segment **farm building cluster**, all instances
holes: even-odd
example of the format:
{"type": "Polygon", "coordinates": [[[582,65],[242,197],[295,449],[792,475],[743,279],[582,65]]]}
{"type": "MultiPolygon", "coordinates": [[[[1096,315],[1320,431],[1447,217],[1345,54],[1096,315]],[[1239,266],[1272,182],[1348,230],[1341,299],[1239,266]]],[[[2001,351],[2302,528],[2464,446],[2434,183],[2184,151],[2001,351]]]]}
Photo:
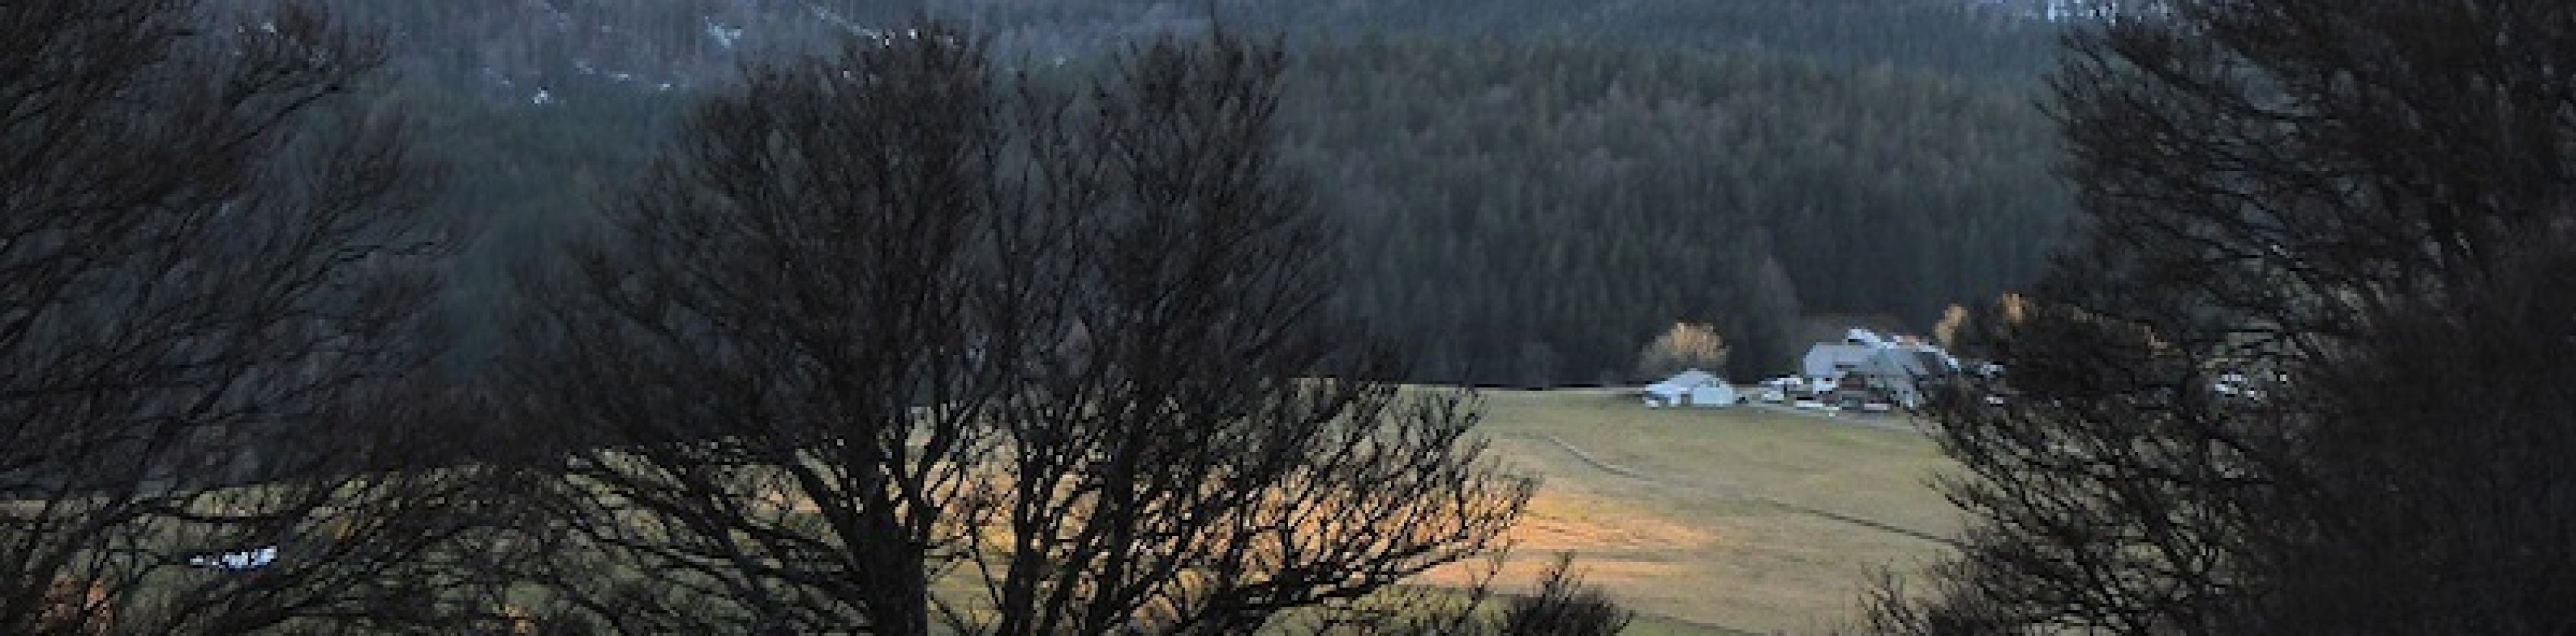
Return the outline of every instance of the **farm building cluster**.
{"type": "Polygon", "coordinates": [[[1850,329],[1841,343],[1822,343],[1812,346],[1803,358],[1801,377],[1809,394],[1827,403],[1858,405],[1889,403],[1911,409],[1921,405],[1925,380],[1949,377],[1964,369],[1961,362],[1939,347],[1915,336],[1886,337],[1866,329],[1850,329]]]}
{"type": "Polygon", "coordinates": [[[1885,336],[1867,329],[1848,328],[1841,341],[1814,344],[1805,354],[1799,374],[1778,377],[1760,383],[1759,387],[1741,393],[1724,379],[1695,368],[1645,387],[1641,396],[1648,407],[1713,407],[1755,402],[1791,404],[1803,408],[1881,412],[1921,407],[1926,383],[1967,371],[1992,372],[1991,365],[1965,362],[1922,338],[1910,336],[1885,336]]]}

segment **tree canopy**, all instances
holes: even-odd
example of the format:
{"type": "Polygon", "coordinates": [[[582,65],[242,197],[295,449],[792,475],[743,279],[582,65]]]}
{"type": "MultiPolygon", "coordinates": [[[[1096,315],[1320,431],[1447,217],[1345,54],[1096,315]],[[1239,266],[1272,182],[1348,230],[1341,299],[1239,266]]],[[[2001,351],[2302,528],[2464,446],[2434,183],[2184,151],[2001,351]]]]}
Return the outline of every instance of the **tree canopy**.
{"type": "Polygon", "coordinates": [[[2576,478],[2561,459],[2576,451],[2569,290],[2576,281],[2576,82],[2576,9],[2564,3],[2329,0],[2173,0],[2101,4],[2098,24],[2077,36],[2052,84],[2086,231],[2028,295],[1978,323],[1976,342],[2008,369],[1998,384],[1979,382],[1941,404],[1938,441],[1967,470],[1944,489],[1972,515],[1961,557],[1939,570],[1927,597],[1884,604],[1882,630],[1921,633],[2568,633],[2576,624],[2565,599],[2576,582],[2576,478]]]}

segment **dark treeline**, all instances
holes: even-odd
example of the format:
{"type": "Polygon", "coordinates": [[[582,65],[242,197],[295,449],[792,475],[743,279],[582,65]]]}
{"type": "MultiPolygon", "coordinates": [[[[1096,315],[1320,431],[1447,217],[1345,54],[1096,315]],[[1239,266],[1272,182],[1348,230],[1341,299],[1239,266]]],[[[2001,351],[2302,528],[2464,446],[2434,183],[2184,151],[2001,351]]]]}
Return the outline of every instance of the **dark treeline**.
{"type": "Polygon", "coordinates": [[[1353,226],[1344,247],[1359,267],[1338,307],[1420,347],[1409,380],[1538,386],[1627,380],[1637,347],[1678,320],[1714,324],[1734,348],[1732,375],[1778,373],[1801,346],[1789,329],[1800,314],[1867,314],[1928,326],[1946,305],[1987,297],[2035,272],[2069,206],[2034,99],[2036,74],[2052,60],[2055,26],[2002,3],[1920,1],[1531,3],[1384,2],[1340,3],[1066,1],[913,3],[839,0],[761,3],[557,1],[553,2],[351,3],[345,19],[385,30],[397,86],[383,102],[420,120],[423,153],[449,164],[451,184],[435,207],[478,231],[450,267],[455,283],[447,293],[462,342],[450,359],[464,364],[490,353],[507,268],[560,258],[562,232],[587,225],[602,192],[632,179],[695,97],[725,86],[745,61],[811,54],[832,30],[899,24],[902,14],[923,9],[986,33],[1001,62],[1074,76],[1143,34],[1208,29],[1210,10],[1231,28],[1283,33],[1294,52],[1282,122],[1292,159],[1318,173],[1327,202],[1353,226]]]}
{"type": "MultiPolygon", "coordinates": [[[[1928,326],[1948,304],[1990,296],[2035,271],[2070,203],[2051,174],[2046,126],[2019,85],[1879,65],[1857,71],[1804,57],[1751,52],[1697,53],[1592,39],[1374,38],[1310,42],[1294,55],[1282,123],[1290,157],[1318,176],[1327,206],[1348,219],[1345,247],[1358,269],[1337,306],[1420,348],[1412,380],[1537,386],[1626,380],[1638,347],[1676,321],[1714,323],[1735,347],[1734,375],[1778,372],[1797,351],[1789,327],[1801,313],[1881,314],[1928,326]]],[[[583,225],[602,189],[631,178],[654,147],[666,142],[684,102],[708,88],[639,86],[638,81],[579,74],[534,92],[494,100],[476,79],[430,82],[431,74],[406,82],[396,98],[425,122],[424,151],[450,161],[455,182],[441,206],[482,231],[455,266],[454,307],[466,325],[486,325],[509,264],[553,258],[561,231],[583,225]]],[[[467,328],[460,361],[488,350],[493,333],[467,328]]]]}
{"type": "MultiPolygon", "coordinates": [[[[526,97],[531,91],[595,79],[624,83],[647,90],[706,85],[732,78],[743,63],[760,61],[782,53],[809,53],[824,47],[843,27],[900,25],[917,8],[901,1],[803,0],[747,3],[724,0],[663,0],[652,2],[605,0],[458,0],[435,2],[340,2],[333,7],[345,22],[384,31],[390,45],[403,53],[389,65],[392,71],[415,77],[429,76],[451,81],[465,80],[487,95],[526,97]]],[[[225,0],[254,6],[267,0],[225,0]]]]}
{"type": "Polygon", "coordinates": [[[1803,344],[1791,340],[1791,325],[1800,313],[1882,313],[1929,325],[1948,302],[1990,296],[2034,272],[2072,202],[2051,177],[2048,126],[2020,94],[1941,76],[1879,68],[1853,73],[1789,57],[1676,53],[1591,41],[1519,42],[1406,39],[1315,46],[1308,51],[1291,134],[1352,229],[1346,246],[1362,273],[1347,291],[1347,309],[1398,332],[1425,357],[1419,380],[1537,385],[1623,380],[1640,345],[1678,321],[1713,323],[1735,347],[1730,369],[1740,376],[1784,370],[1803,344]]]}
{"type": "Polygon", "coordinates": [[[1943,492],[1968,514],[1958,552],[1907,586],[1883,588],[1873,612],[1873,634],[2576,634],[2576,450],[2576,240],[2576,4],[2503,0],[2169,0],[2097,7],[2106,20],[2069,38],[2065,63],[2050,80],[2081,211],[2081,235],[2024,296],[1971,318],[1962,345],[2008,369],[1934,401],[1934,438],[1961,469],[1942,480],[1943,492]]]}
{"type": "Polygon", "coordinates": [[[2052,0],[1645,0],[1568,2],[1544,0],[1376,0],[1360,2],[1276,2],[1265,0],[782,0],[771,1],[459,0],[451,2],[347,2],[336,8],[352,23],[389,26],[397,47],[414,51],[394,66],[500,80],[520,89],[582,73],[623,74],[647,86],[700,83],[728,76],[737,62],[783,51],[809,51],[842,28],[889,28],[918,11],[969,26],[990,37],[999,55],[1043,60],[1087,57],[1155,33],[1201,30],[1218,21],[1244,30],[1281,33],[1293,40],[1342,39],[1372,35],[1493,36],[1517,39],[1583,37],[1607,33],[1636,45],[1703,51],[1750,50],[1814,58],[1832,65],[1857,67],[1883,63],[1909,69],[2013,81],[2033,81],[2053,63],[2058,24],[2031,17],[2052,0]]]}
{"type": "Polygon", "coordinates": [[[1004,48],[1042,55],[1076,55],[1159,29],[1206,27],[1211,6],[1218,21],[1250,28],[1281,30],[1296,38],[1335,39],[1377,34],[1535,38],[1591,37],[1613,33],[1622,43],[1701,51],[1754,50],[1815,58],[1837,66],[1897,65],[1901,67],[1985,78],[2033,80],[2052,63],[2056,25],[2030,17],[2037,2],[1948,0],[1640,0],[1614,1],[1507,0],[1385,0],[1342,2],[1273,2],[1265,0],[1065,0],[1037,2],[1006,0],[947,0],[931,3],[934,11],[990,31],[1004,48]]]}
{"type": "Polygon", "coordinates": [[[659,146],[677,130],[689,100],[702,96],[700,89],[649,95],[602,81],[558,85],[549,89],[554,102],[537,108],[525,101],[499,103],[450,84],[411,81],[401,83],[382,98],[385,108],[406,110],[420,133],[419,152],[440,162],[451,186],[436,193],[433,206],[436,215],[459,222],[458,255],[446,263],[451,282],[445,291],[448,313],[459,326],[449,360],[461,368],[492,353],[503,333],[492,320],[506,309],[508,272],[515,265],[560,255],[566,234],[590,226],[602,196],[632,179],[659,146]]]}

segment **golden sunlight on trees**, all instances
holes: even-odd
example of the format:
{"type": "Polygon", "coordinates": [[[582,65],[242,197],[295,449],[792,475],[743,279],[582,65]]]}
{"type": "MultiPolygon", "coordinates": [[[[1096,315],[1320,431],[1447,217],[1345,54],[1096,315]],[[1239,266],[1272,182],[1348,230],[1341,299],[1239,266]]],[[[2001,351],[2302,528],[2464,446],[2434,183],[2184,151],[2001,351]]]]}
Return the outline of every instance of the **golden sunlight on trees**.
{"type": "Polygon", "coordinates": [[[2031,304],[2027,297],[2017,293],[2008,293],[2003,295],[2001,303],[2003,319],[2008,324],[2020,324],[2028,320],[2032,309],[2031,304]]]}
{"type": "Polygon", "coordinates": [[[1710,370],[1723,369],[1730,347],[1711,324],[1676,322],[1672,327],[1640,350],[1636,373],[1642,378],[1660,378],[1691,368],[1710,370]]]}
{"type": "Polygon", "coordinates": [[[1933,335],[1936,341],[1945,348],[1955,348],[1961,331],[1968,324],[1969,313],[1962,305],[1952,304],[1945,309],[1942,317],[1933,328],[1933,335]]]}

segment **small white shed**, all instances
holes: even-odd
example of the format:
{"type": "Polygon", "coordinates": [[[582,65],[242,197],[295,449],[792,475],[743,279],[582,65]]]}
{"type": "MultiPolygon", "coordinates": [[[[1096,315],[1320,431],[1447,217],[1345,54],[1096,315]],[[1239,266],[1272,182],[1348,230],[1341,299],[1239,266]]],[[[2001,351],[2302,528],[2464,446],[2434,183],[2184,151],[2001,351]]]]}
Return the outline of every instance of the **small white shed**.
{"type": "Polygon", "coordinates": [[[1681,406],[1714,407],[1733,405],[1738,401],[1734,387],[1715,375],[1695,369],[1687,370],[1668,379],[1648,386],[1644,390],[1644,402],[1648,407],[1681,406]]]}

